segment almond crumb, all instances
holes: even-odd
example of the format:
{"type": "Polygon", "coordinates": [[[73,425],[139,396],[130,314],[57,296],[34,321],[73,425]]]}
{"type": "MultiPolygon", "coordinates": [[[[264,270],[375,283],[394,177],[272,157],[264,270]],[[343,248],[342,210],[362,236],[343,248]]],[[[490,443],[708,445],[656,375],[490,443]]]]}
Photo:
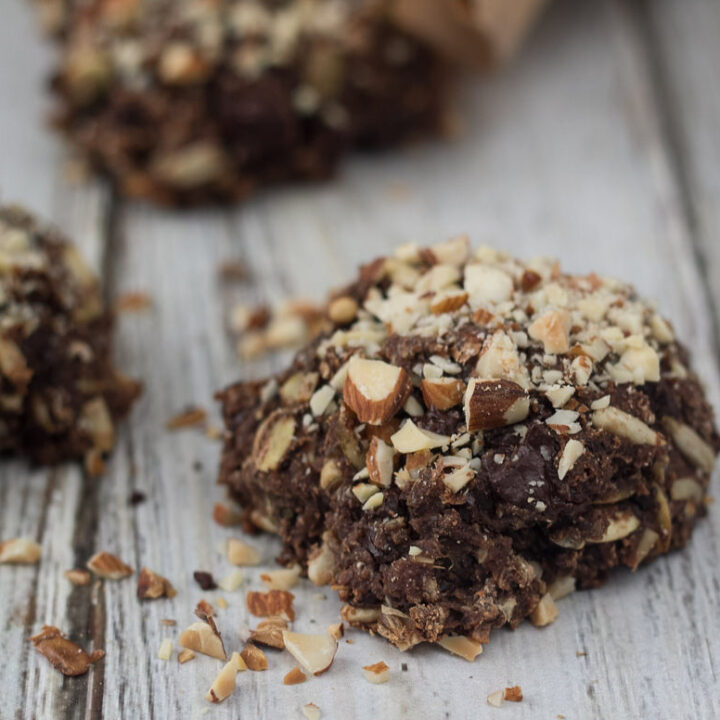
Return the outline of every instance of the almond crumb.
{"type": "Polygon", "coordinates": [[[251,591],[247,593],[246,601],[249,612],[253,615],[263,617],[276,616],[280,616],[290,621],[294,621],[295,615],[293,604],[294,598],[293,594],[284,590],[272,590],[265,592],[251,591]]]}
{"type": "Polygon", "coordinates": [[[487,696],[487,700],[488,704],[494,707],[501,707],[503,704],[505,699],[504,694],[504,690],[498,690],[491,693],[487,696]]]}
{"type": "Polygon", "coordinates": [[[87,570],[81,569],[72,569],[64,572],[64,577],[74,585],[79,586],[84,586],[90,584],[90,574],[87,570]]]}
{"type": "Polygon", "coordinates": [[[240,654],[248,669],[252,671],[263,671],[268,669],[267,656],[258,647],[251,643],[248,643],[240,654]]]}
{"type": "Polygon", "coordinates": [[[120,313],[144,311],[148,309],[153,305],[150,297],[147,293],[140,291],[129,291],[121,294],[117,296],[114,303],[116,312],[120,313]]]}
{"type": "Polygon", "coordinates": [[[239,526],[242,522],[242,514],[236,509],[225,503],[215,503],[213,510],[213,520],[218,524],[224,527],[239,526]]]}
{"type": "Polygon", "coordinates": [[[328,633],[334,638],[338,641],[344,636],[344,623],[339,623],[333,624],[328,627],[328,633]]]}
{"type": "Polygon", "coordinates": [[[184,664],[189,661],[195,658],[196,656],[192,650],[185,648],[178,653],[178,664],[184,664]]]}
{"type": "Polygon", "coordinates": [[[313,703],[309,703],[304,705],[302,709],[303,714],[307,720],[320,720],[321,712],[319,708],[313,703]]]}
{"type": "Polygon", "coordinates": [[[228,603],[226,599],[222,597],[218,597],[216,600],[218,606],[223,609],[227,609],[228,605],[228,603]]]}
{"type": "Polygon", "coordinates": [[[523,699],[523,695],[522,690],[520,686],[513,686],[504,689],[504,699],[510,702],[521,702],[523,699]]]}
{"type": "Polygon", "coordinates": [[[94,554],[87,563],[87,568],[96,575],[102,578],[112,580],[118,580],[129,576],[133,574],[133,570],[116,556],[110,553],[104,551],[94,554]]]}
{"type": "Polygon", "coordinates": [[[172,430],[199,426],[204,424],[208,415],[204,409],[197,407],[190,407],[168,419],[166,425],[167,429],[172,430]]]}
{"type": "Polygon", "coordinates": [[[228,561],[232,564],[238,566],[257,565],[261,562],[259,553],[254,547],[235,538],[231,538],[227,541],[226,548],[226,553],[228,561]]]}
{"type": "Polygon", "coordinates": [[[284,649],[283,630],[287,630],[288,626],[284,618],[275,616],[260,622],[255,630],[251,630],[250,639],[254,642],[278,649],[284,649]]]}
{"type": "Polygon", "coordinates": [[[169,660],[171,656],[173,648],[173,644],[171,640],[166,638],[162,642],[158,651],[158,658],[165,661],[169,660]]]}
{"type": "Polygon", "coordinates": [[[296,666],[284,676],[283,680],[283,684],[288,685],[294,685],[302,683],[306,681],[307,677],[298,666],[296,666]]]}
{"type": "Polygon", "coordinates": [[[163,577],[143,566],[140,572],[138,580],[137,595],[139,599],[157,599],[163,597],[172,598],[176,596],[177,592],[169,581],[163,577]]]}
{"type": "Polygon", "coordinates": [[[0,543],[0,564],[35,564],[40,560],[41,554],[41,547],[35,541],[25,538],[16,538],[0,543]]]}
{"type": "Polygon", "coordinates": [[[363,667],[364,677],[370,682],[374,684],[382,684],[388,682],[390,675],[390,670],[388,665],[383,661],[376,662],[377,663],[363,667]]]}

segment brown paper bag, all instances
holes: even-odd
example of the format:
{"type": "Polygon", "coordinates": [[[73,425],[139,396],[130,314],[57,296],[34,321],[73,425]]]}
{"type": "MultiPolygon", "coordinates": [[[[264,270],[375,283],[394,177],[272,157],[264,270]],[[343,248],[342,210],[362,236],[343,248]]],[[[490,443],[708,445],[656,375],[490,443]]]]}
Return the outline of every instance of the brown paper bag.
{"type": "Polygon", "coordinates": [[[409,32],[426,40],[450,60],[473,68],[490,69],[511,56],[526,34],[546,0],[392,0],[391,12],[396,22],[409,32]]]}

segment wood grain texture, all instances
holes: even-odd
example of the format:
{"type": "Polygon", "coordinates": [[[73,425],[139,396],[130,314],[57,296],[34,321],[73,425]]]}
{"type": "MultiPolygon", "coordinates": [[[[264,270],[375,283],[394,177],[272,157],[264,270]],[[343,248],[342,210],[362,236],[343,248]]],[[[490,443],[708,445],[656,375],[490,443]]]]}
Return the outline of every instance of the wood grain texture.
{"type": "MultiPolygon", "coordinates": [[[[27,69],[22,81],[0,69],[0,158],[0,192],[4,199],[20,199],[73,234],[104,275],[109,296],[129,290],[145,290],[153,297],[153,309],[120,318],[116,344],[119,364],[146,382],[146,392],[126,424],[105,478],[92,482],[73,467],[31,472],[20,462],[0,465],[0,538],[29,535],[43,543],[43,562],[35,568],[0,567],[0,718],[201,718],[209,707],[203,697],[221,664],[204,656],[182,666],[156,658],[162,638],[176,639],[199,598],[225,596],[230,606],[218,616],[228,647],[239,649],[238,629],[250,621],[244,606],[244,591],[258,587],[259,569],[247,569],[245,586],[235,593],[201,592],[192,579],[194,569],[210,570],[219,578],[230,570],[216,545],[232,534],[211,522],[211,507],[223,494],[214,485],[219,447],[197,430],[166,431],[165,420],[191,403],[206,407],[218,424],[212,393],[237,377],[260,376],[282,365],[280,356],[239,365],[225,324],[232,302],[267,302],[299,294],[317,298],[352,275],[355,266],[403,241],[432,242],[459,231],[522,256],[556,255],[569,270],[602,272],[630,279],[670,317],[693,352],[714,403],[720,405],[720,377],[706,280],[717,276],[714,213],[701,223],[688,212],[688,198],[716,212],[720,201],[720,163],[704,159],[718,145],[709,120],[697,120],[692,101],[705,109],[704,92],[716,94],[707,47],[714,38],[705,25],[718,7],[703,0],[662,0],[652,5],[652,26],[644,25],[650,11],[616,1],[554,4],[518,61],[488,82],[469,81],[461,94],[466,132],[453,143],[428,144],[379,158],[355,158],[336,183],[270,192],[238,210],[173,214],[113,200],[101,184],[69,189],[63,178],[61,149],[39,124],[41,79],[49,61],[19,0],[12,0],[0,26],[0,59],[9,53],[27,69]],[[110,550],[137,569],[145,565],[170,578],[180,593],[173,600],[139,603],[133,579],[74,589],[61,575],[99,550],[110,550]],[[87,647],[104,647],[108,656],[84,678],[64,679],[30,648],[26,638],[44,622],[56,624],[87,647]],[[217,266],[226,259],[242,259],[250,270],[248,282],[229,288],[217,282],[217,266]],[[679,117],[669,119],[665,92],[685,92],[687,82],[694,88],[679,117]],[[147,502],[131,508],[126,499],[136,489],[147,493],[147,502]],[[164,617],[178,620],[176,628],[160,625],[164,617]],[[661,67],[657,55],[672,40],[661,67]],[[700,267],[697,248],[709,261],[700,267]]],[[[560,620],[544,630],[499,631],[473,666],[428,646],[403,655],[380,640],[351,632],[352,645],[343,642],[330,674],[287,688],[281,678],[294,665],[286,655],[270,652],[270,671],[240,674],[235,696],[210,711],[212,717],[297,717],[304,702],[315,702],[327,718],[491,718],[502,714],[515,718],[715,718],[720,716],[720,587],[718,510],[712,507],[688,549],[635,573],[619,572],[604,589],[573,595],[560,604],[560,620]],[[496,710],[485,703],[488,693],[514,683],[523,686],[525,702],[496,710]],[[393,679],[383,687],[368,685],[360,666],[382,660],[390,665],[393,679]]],[[[299,631],[319,632],[336,620],[339,604],[332,593],[303,583],[296,588],[299,631]]],[[[269,565],[279,548],[273,537],[252,539],[269,565]]]]}

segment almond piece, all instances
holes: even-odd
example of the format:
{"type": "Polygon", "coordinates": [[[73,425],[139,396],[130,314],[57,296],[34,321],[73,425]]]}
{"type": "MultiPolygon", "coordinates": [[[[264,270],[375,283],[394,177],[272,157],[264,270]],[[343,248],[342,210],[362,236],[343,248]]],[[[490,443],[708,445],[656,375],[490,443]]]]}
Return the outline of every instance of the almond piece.
{"type": "Polygon", "coordinates": [[[250,636],[250,641],[278,649],[284,649],[284,644],[282,632],[288,629],[288,625],[285,619],[281,617],[271,617],[266,620],[261,621],[258,625],[256,629],[251,631],[250,636]]]}
{"type": "Polygon", "coordinates": [[[333,624],[328,627],[328,633],[338,641],[344,636],[344,625],[341,621],[341,623],[337,623],[333,624]]]}
{"type": "Polygon", "coordinates": [[[220,703],[232,694],[235,691],[237,670],[235,660],[230,660],[222,669],[215,679],[205,697],[206,700],[213,703],[220,703]]]}
{"type": "Polygon", "coordinates": [[[585,447],[581,442],[574,439],[569,439],[566,443],[561,454],[558,465],[558,476],[561,481],[568,473],[572,469],[579,458],[585,451],[585,447]]]}
{"type": "Polygon", "coordinates": [[[182,650],[178,653],[178,664],[184,664],[191,660],[195,658],[195,653],[191,650],[186,648],[182,650]]]}
{"type": "Polygon", "coordinates": [[[199,621],[192,624],[182,632],[178,640],[179,645],[193,651],[223,660],[227,658],[221,637],[217,634],[209,624],[205,622],[199,621]]]}
{"type": "Polygon", "coordinates": [[[382,684],[387,682],[390,678],[390,667],[383,661],[376,662],[378,663],[362,667],[365,678],[371,683],[376,684],[382,684]]]}
{"type": "Polygon", "coordinates": [[[379,425],[390,419],[404,404],[412,388],[410,377],[404,369],[378,360],[370,360],[354,356],[349,361],[348,374],[343,387],[344,402],[354,411],[360,421],[375,425],[379,425]]]}
{"type": "Polygon", "coordinates": [[[707,473],[711,473],[715,463],[715,450],[705,441],[689,426],[670,417],[664,417],[662,421],[665,428],[684,457],[701,470],[707,473]]]}
{"type": "Polygon", "coordinates": [[[366,465],[369,475],[370,482],[383,487],[390,487],[392,482],[394,458],[395,452],[393,448],[378,437],[373,437],[366,455],[366,465]]]}
{"type": "Polygon", "coordinates": [[[501,707],[504,702],[504,690],[498,690],[491,693],[487,696],[487,700],[488,704],[494,707],[501,707]]]}
{"type": "Polygon", "coordinates": [[[272,471],[279,467],[291,445],[295,435],[296,423],[294,417],[287,415],[280,409],[274,412],[265,419],[256,432],[253,442],[252,457],[258,470],[262,472],[272,471]]]}
{"type": "Polygon", "coordinates": [[[263,592],[251,591],[247,593],[246,600],[247,608],[252,615],[263,617],[274,616],[280,616],[290,621],[294,621],[295,617],[295,613],[293,607],[294,595],[288,591],[280,590],[271,590],[264,593],[263,592]]]}
{"type": "Polygon", "coordinates": [[[602,429],[624,438],[635,444],[660,445],[663,441],[661,436],[639,419],[613,406],[611,406],[592,412],[592,422],[595,427],[602,429]]]}
{"type": "Polygon", "coordinates": [[[530,615],[530,619],[533,625],[537,627],[543,627],[553,622],[558,617],[558,610],[552,597],[548,591],[540,600],[530,615]]]}
{"type": "Polygon", "coordinates": [[[64,575],[73,585],[82,586],[88,585],[90,582],[90,574],[87,570],[81,569],[73,569],[65,571],[64,575]]]}
{"type": "Polygon", "coordinates": [[[341,296],[331,301],[328,307],[328,315],[331,321],[338,325],[345,325],[353,321],[357,315],[359,307],[357,302],[354,298],[347,296],[341,296]]]}
{"type": "Polygon", "coordinates": [[[207,413],[204,409],[197,407],[190,407],[178,413],[169,419],[166,423],[167,430],[175,430],[204,425],[207,418],[207,413]]]}
{"type": "Polygon", "coordinates": [[[229,527],[241,525],[242,521],[242,513],[225,503],[215,503],[213,510],[213,520],[218,524],[224,527],[229,527]]]}
{"type": "Polygon", "coordinates": [[[344,605],[341,609],[341,618],[349,624],[354,626],[361,625],[370,625],[374,623],[379,619],[381,612],[379,607],[375,608],[361,608],[348,605],[344,605]]]}
{"type": "Polygon", "coordinates": [[[176,596],[177,592],[169,581],[163,577],[143,566],[140,572],[138,580],[137,595],[140,599],[157,599],[163,597],[171,598],[176,596]]]}
{"type": "Polygon", "coordinates": [[[283,681],[283,685],[294,685],[302,683],[306,681],[307,677],[302,671],[299,667],[296,666],[284,676],[283,681]]]}
{"type": "Polygon", "coordinates": [[[441,377],[439,378],[426,378],[421,381],[421,389],[424,401],[428,408],[444,411],[462,403],[465,386],[463,382],[459,378],[441,377]]]}
{"type": "Polygon", "coordinates": [[[307,570],[309,580],[315,584],[321,586],[331,584],[335,567],[335,560],[334,555],[329,546],[328,538],[329,534],[324,532],[320,547],[313,551],[309,556],[307,570]]]}
{"type": "Polygon", "coordinates": [[[251,566],[258,565],[261,559],[259,553],[254,547],[235,538],[231,538],[227,540],[226,549],[226,555],[229,562],[234,565],[239,566],[251,566]]]}
{"type": "Polygon", "coordinates": [[[532,322],[528,329],[528,333],[532,339],[542,342],[546,353],[553,354],[564,354],[570,349],[569,336],[571,321],[569,313],[563,310],[551,310],[546,312],[532,322]]]}
{"type": "Polygon", "coordinates": [[[640,520],[631,511],[627,510],[619,512],[612,516],[608,525],[602,536],[599,540],[588,539],[587,543],[603,543],[614,542],[630,535],[640,526],[640,520]]]}
{"type": "Polygon", "coordinates": [[[158,651],[158,658],[165,661],[169,660],[172,654],[173,647],[173,643],[170,639],[166,638],[162,642],[160,647],[158,651]]]}
{"type": "Polygon", "coordinates": [[[321,716],[320,708],[313,703],[308,703],[302,707],[302,713],[306,720],[320,720],[321,716]]]}
{"type": "Polygon", "coordinates": [[[397,432],[392,435],[391,440],[394,447],[400,453],[407,454],[444,446],[449,444],[450,440],[449,436],[440,435],[420,428],[411,420],[407,420],[397,432]]]}
{"type": "Polygon", "coordinates": [[[522,690],[520,686],[513,686],[504,689],[504,699],[510,702],[521,702],[523,699],[523,695],[522,690]]]}
{"type": "Polygon", "coordinates": [[[447,636],[438,641],[439,645],[450,652],[461,657],[470,662],[474,661],[477,656],[483,653],[483,648],[482,644],[467,637],[463,636],[447,636]]]}
{"type": "Polygon", "coordinates": [[[87,568],[96,575],[105,579],[118,580],[129,576],[133,574],[133,570],[114,555],[104,551],[93,555],[87,563],[87,568]]]}
{"type": "Polygon", "coordinates": [[[43,626],[42,632],[30,638],[37,651],[41,653],[54,667],[66,676],[77,676],[85,674],[91,665],[104,656],[104,652],[96,651],[90,654],[76,644],[65,637],[59,629],[53,626],[43,626]]]}
{"type": "Polygon", "coordinates": [[[283,631],[283,638],[285,647],[290,653],[306,671],[314,675],[319,675],[327,671],[332,664],[337,650],[337,641],[328,634],[319,635],[296,633],[288,631],[283,631]]]}
{"type": "Polygon", "coordinates": [[[469,382],[465,393],[464,404],[465,417],[468,431],[473,432],[505,426],[524,420],[529,414],[529,395],[520,385],[508,380],[479,380],[473,377],[469,382]]]}
{"type": "Polygon", "coordinates": [[[335,488],[340,482],[342,478],[342,472],[336,460],[330,459],[325,461],[321,470],[319,483],[321,488],[329,491],[335,488]]]}
{"type": "Polygon", "coordinates": [[[35,564],[40,560],[41,554],[41,546],[33,540],[25,538],[16,538],[0,543],[0,564],[35,564]]]}
{"type": "Polygon", "coordinates": [[[466,302],[468,298],[468,293],[463,290],[443,290],[435,295],[431,302],[430,309],[433,314],[437,314],[450,313],[460,309],[466,302]]]}
{"type": "Polygon", "coordinates": [[[280,569],[263,573],[260,575],[260,579],[269,590],[288,590],[297,584],[301,570],[300,566],[296,564],[288,568],[280,569]]]}
{"type": "Polygon", "coordinates": [[[248,643],[240,654],[241,657],[249,670],[258,672],[267,670],[268,667],[267,658],[263,651],[258,648],[252,643],[248,643]]]}

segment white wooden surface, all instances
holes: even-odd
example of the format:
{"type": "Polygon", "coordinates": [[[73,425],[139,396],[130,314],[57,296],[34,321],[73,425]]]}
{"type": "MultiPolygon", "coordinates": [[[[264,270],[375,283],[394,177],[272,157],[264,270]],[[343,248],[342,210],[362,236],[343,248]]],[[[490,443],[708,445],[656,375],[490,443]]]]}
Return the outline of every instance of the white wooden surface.
{"type": "MultiPolygon", "coordinates": [[[[172,214],[115,200],[101,184],[71,189],[63,179],[63,148],[41,125],[44,77],[52,56],[36,35],[24,0],[4,0],[0,34],[0,199],[21,201],[72,234],[104,275],[109,295],[137,288],[153,295],[153,311],[120,319],[116,352],[123,368],[145,379],[146,392],[126,425],[105,479],[91,482],[75,468],[30,472],[22,462],[0,464],[0,537],[33,536],[44,546],[39,567],[0,567],[0,718],[181,718],[208,716],[220,718],[301,718],[301,705],[312,700],[327,718],[604,718],[716,718],[720,716],[720,531],[716,506],[698,529],[689,549],[633,574],[620,571],[605,588],[564,599],[558,622],[543,630],[498,631],[473,666],[429,647],[402,655],[381,640],[351,632],[329,674],[292,688],[280,683],[292,664],[286,655],[271,652],[268,672],[241,674],[235,696],[216,708],[202,699],[220,664],[203,656],[182,667],[155,657],[163,637],[175,639],[202,595],[212,601],[219,593],[202,593],[192,580],[192,570],[205,568],[221,578],[229,568],[215,546],[230,533],[211,522],[211,506],[223,494],[214,485],[219,446],[192,430],[171,434],[164,429],[166,419],[190,402],[212,408],[212,392],[227,382],[268,372],[282,360],[274,358],[239,366],[223,322],[233,299],[269,300],[298,293],[320,298],[329,287],[349,277],[356,265],[402,241],[433,242],[458,230],[522,256],[554,254],[572,271],[594,270],[631,279],[669,315],[690,347],[716,407],[720,407],[717,315],[709,301],[720,302],[720,86],[718,82],[720,5],[716,0],[556,2],[516,63],[489,82],[468,81],[461,100],[467,130],[452,144],[425,144],[385,158],[354,159],[337,182],[320,187],[273,191],[236,210],[172,214]],[[170,578],[180,592],[175,599],[139,604],[133,580],[75,589],[61,575],[98,550],[111,550],[136,567],[146,565],[170,578]],[[86,647],[104,647],[108,656],[83,678],[65,679],[31,648],[27,637],[44,623],[56,624],[86,647]],[[251,269],[251,279],[232,296],[217,285],[217,265],[241,257],[251,269]],[[485,703],[490,691],[520,683],[526,700],[496,710],[485,703]],[[359,667],[383,659],[392,667],[392,680],[382,687],[366,684],[359,667]],[[126,499],[134,488],[147,492],[148,502],[131,509],[126,499]],[[178,620],[177,629],[160,625],[168,617],[178,620]]],[[[336,619],[339,605],[332,593],[304,584],[297,587],[298,630],[320,630],[336,619]]],[[[231,605],[218,618],[229,648],[239,649],[238,627],[247,622],[244,591],[257,586],[259,570],[248,570],[244,589],[224,595],[231,605]]],[[[264,537],[255,541],[270,565],[277,543],[264,537]]]]}

